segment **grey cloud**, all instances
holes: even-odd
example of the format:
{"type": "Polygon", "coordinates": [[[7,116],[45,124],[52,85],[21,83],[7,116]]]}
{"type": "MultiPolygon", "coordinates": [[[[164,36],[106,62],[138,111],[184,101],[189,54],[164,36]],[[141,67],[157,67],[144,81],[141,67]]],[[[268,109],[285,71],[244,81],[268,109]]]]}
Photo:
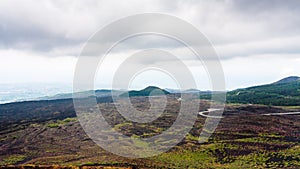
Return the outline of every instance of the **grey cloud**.
{"type": "Polygon", "coordinates": [[[262,23],[264,31],[266,35],[281,36],[285,36],[298,35],[300,32],[300,17],[299,19],[300,11],[300,1],[296,0],[287,0],[283,1],[279,0],[274,0],[270,1],[266,0],[255,0],[251,1],[243,0],[230,1],[231,5],[232,4],[231,8],[235,15],[240,15],[244,19],[249,21],[247,22],[258,22],[262,23]]]}
{"type": "Polygon", "coordinates": [[[0,28],[0,38],[1,36],[0,44],[0,48],[5,49],[5,48],[9,48],[38,51],[43,52],[48,52],[57,47],[65,47],[77,45],[81,43],[82,41],[77,40],[69,39],[63,37],[50,34],[47,32],[40,30],[33,29],[29,30],[25,30],[25,29],[22,30],[9,27],[3,28],[4,27],[0,28]]]}
{"type": "MultiPolygon", "coordinates": [[[[14,1],[2,1],[0,5],[0,48],[5,49],[24,49],[39,52],[49,52],[50,57],[56,54],[56,49],[71,48],[75,46],[79,47],[82,44],[98,29],[118,18],[141,12],[161,12],[171,14],[187,20],[203,31],[212,42],[218,49],[219,54],[225,58],[231,58],[239,56],[250,56],[254,54],[269,53],[299,53],[295,45],[298,41],[298,39],[286,46],[269,48],[267,43],[260,47],[253,47],[252,44],[270,41],[274,38],[283,39],[299,35],[300,31],[300,1],[294,0],[287,0],[283,1],[279,0],[270,1],[264,0],[258,0],[250,1],[246,0],[202,1],[147,1],[143,2],[139,1],[122,2],[116,1],[99,1],[91,0],[83,2],[81,1],[48,1],[38,2],[30,0],[26,2],[14,1]]],[[[134,50],[148,48],[164,48],[172,50],[177,50],[183,46],[162,38],[148,37],[143,37],[130,40],[120,46],[115,52],[125,51],[129,49],[134,50]]],[[[91,47],[90,54],[92,55],[96,48],[103,48],[113,44],[115,39],[119,35],[109,35],[102,42],[98,41],[93,50],[91,47]]],[[[141,29],[129,23],[127,27],[123,27],[119,29],[120,32],[132,29],[141,29]]],[[[78,49],[73,52],[61,53],[61,55],[78,55],[78,49]]],[[[150,24],[141,26],[146,28],[152,25],[150,24]]],[[[190,39],[195,39],[198,37],[191,36],[190,39]]],[[[178,29],[180,28],[174,27],[171,29],[178,29]]],[[[195,46],[200,44],[190,44],[195,46]]],[[[164,24],[163,20],[160,24],[164,24]]]]}
{"type": "Polygon", "coordinates": [[[252,1],[246,0],[230,0],[230,2],[235,9],[240,11],[241,12],[245,13],[245,12],[249,13],[253,13],[270,12],[276,10],[285,10],[299,12],[300,1],[296,0],[284,0],[286,1],[278,0],[272,0],[271,2],[268,0],[250,0],[252,1]]]}
{"type": "Polygon", "coordinates": [[[36,51],[48,52],[57,47],[68,47],[72,45],[77,45],[83,43],[96,31],[100,28],[118,18],[128,15],[145,11],[149,8],[149,10],[167,10],[174,7],[174,5],[170,5],[169,1],[165,1],[162,3],[159,1],[147,1],[143,2],[135,0],[125,2],[113,1],[99,1],[95,0],[79,1],[35,1],[29,0],[25,2],[10,0],[5,0],[0,2],[0,49],[11,48],[20,49],[24,48],[36,51]]]}

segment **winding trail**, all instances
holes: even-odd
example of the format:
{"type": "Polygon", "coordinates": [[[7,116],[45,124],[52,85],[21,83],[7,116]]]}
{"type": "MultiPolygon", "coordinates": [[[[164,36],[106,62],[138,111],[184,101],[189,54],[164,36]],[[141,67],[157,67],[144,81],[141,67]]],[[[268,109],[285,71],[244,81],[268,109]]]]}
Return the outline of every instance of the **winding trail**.
{"type": "Polygon", "coordinates": [[[225,118],[222,116],[211,116],[204,113],[206,113],[215,112],[213,111],[218,111],[221,109],[209,109],[206,111],[199,112],[199,116],[200,115],[204,117],[213,118],[225,118]]]}
{"type": "MultiPolygon", "coordinates": [[[[224,118],[224,116],[216,116],[206,115],[209,114],[211,112],[217,111],[220,109],[209,109],[206,111],[199,112],[199,116],[200,115],[204,117],[213,118],[224,118]]],[[[262,114],[262,115],[266,116],[270,116],[285,115],[300,115],[300,112],[284,112],[282,113],[272,113],[262,114]]]]}

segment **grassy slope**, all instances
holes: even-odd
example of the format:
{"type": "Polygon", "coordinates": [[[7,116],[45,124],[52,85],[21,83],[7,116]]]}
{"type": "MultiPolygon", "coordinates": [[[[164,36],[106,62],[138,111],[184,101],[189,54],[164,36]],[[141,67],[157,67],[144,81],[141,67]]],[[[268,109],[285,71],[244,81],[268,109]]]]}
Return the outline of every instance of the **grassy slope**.
{"type": "Polygon", "coordinates": [[[227,101],[231,103],[241,103],[262,104],[266,105],[287,106],[292,106],[299,105],[300,103],[300,81],[293,81],[295,82],[285,83],[277,83],[260,86],[252,87],[244,89],[238,89],[227,93],[227,101]]]}
{"type": "MultiPolygon", "coordinates": [[[[300,81],[298,80],[299,81],[295,81],[284,83],[276,83],[258,86],[250,87],[248,88],[238,89],[231,91],[227,92],[226,99],[227,103],[232,103],[253,104],[257,104],[277,106],[299,106],[300,104],[300,81]]],[[[200,96],[201,99],[205,99],[210,100],[211,98],[211,94],[202,93],[200,96]]]]}

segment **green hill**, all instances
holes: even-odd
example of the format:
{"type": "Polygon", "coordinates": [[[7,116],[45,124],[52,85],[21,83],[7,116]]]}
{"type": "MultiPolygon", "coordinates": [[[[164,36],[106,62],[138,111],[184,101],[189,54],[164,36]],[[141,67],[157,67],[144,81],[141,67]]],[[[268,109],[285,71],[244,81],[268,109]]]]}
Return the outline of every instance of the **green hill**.
{"type": "Polygon", "coordinates": [[[293,106],[300,105],[300,79],[299,77],[291,76],[293,77],[288,77],[271,84],[264,85],[251,87],[243,89],[238,89],[227,93],[227,102],[231,103],[262,104],[266,105],[287,106],[293,106]]]}
{"type": "Polygon", "coordinates": [[[171,93],[167,91],[154,86],[150,86],[146,88],[138,91],[135,90],[124,93],[121,96],[120,94],[121,98],[123,95],[123,97],[127,96],[131,97],[136,96],[151,96],[149,95],[153,96],[166,94],[170,94],[171,93]]]}

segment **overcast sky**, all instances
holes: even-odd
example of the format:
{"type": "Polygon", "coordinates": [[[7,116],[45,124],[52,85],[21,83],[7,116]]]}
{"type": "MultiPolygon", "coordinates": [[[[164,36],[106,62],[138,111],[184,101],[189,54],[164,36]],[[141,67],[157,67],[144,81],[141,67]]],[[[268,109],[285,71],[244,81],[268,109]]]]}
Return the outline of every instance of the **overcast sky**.
{"type": "MultiPolygon", "coordinates": [[[[295,75],[300,77],[300,0],[275,0],[271,1],[265,0],[238,0],[234,1],[228,0],[207,1],[191,0],[150,0],[146,1],[140,0],[114,1],[88,0],[82,1],[70,0],[54,1],[46,0],[42,1],[34,0],[19,1],[15,0],[0,0],[0,83],[30,83],[34,82],[53,83],[72,83],[76,61],[85,42],[99,29],[116,20],[129,15],[147,12],[153,12],[169,14],[185,20],[197,27],[211,42],[218,54],[223,67],[226,81],[226,88],[231,89],[273,82],[284,77],[295,75]]],[[[198,80],[207,78],[206,73],[196,68],[200,65],[193,64],[193,60],[181,49],[167,40],[164,44],[162,39],[155,40],[155,37],[145,37],[136,40],[131,44],[137,48],[141,46],[151,48],[165,44],[169,44],[166,48],[172,51],[178,51],[190,64],[200,89],[209,89],[208,83],[198,80]]],[[[169,82],[173,80],[157,72],[146,72],[134,80],[134,87],[138,88],[158,81],[162,87],[175,87],[169,82]]],[[[118,56],[128,54],[121,48],[112,54],[110,64],[118,63],[118,56]]],[[[108,74],[99,81],[99,88],[109,88],[107,81],[113,77],[108,74]]],[[[114,66],[107,64],[110,68],[114,66]]]]}

